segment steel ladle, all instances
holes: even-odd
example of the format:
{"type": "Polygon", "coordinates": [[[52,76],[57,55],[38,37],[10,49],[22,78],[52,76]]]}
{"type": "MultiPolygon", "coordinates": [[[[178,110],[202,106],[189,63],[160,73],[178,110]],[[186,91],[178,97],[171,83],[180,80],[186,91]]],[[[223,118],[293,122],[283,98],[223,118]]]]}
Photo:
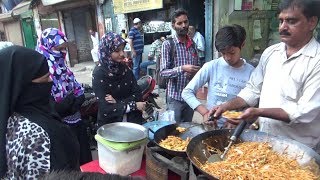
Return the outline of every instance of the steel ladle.
{"type": "Polygon", "coordinates": [[[247,123],[244,119],[236,128],[233,133],[231,137],[230,136],[230,141],[227,147],[223,148],[225,149],[222,155],[218,154],[214,154],[212,155],[208,158],[208,162],[215,162],[222,161],[232,145],[233,144],[234,144],[245,128],[247,123]]]}

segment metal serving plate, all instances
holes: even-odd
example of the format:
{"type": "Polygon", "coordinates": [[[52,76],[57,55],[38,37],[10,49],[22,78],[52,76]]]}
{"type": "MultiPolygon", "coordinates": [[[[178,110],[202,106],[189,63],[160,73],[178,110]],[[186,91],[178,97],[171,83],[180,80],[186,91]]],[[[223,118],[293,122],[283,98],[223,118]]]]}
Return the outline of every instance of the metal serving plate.
{"type": "Polygon", "coordinates": [[[97,134],[101,136],[104,139],[108,141],[119,142],[131,142],[141,140],[147,137],[148,135],[148,130],[144,127],[141,125],[133,123],[125,122],[118,122],[114,123],[106,124],[102,126],[97,130],[97,134]]]}

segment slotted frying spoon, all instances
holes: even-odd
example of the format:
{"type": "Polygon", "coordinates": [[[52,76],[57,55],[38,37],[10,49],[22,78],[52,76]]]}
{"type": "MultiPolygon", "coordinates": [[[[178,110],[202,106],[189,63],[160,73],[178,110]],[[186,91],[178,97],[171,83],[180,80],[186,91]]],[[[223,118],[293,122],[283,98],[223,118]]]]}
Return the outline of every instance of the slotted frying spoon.
{"type": "Polygon", "coordinates": [[[230,136],[230,141],[227,147],[223,148],[225,149],[222,155],[218,154],[214,154],[212,155],[208,158],[208,162],[215,162],[222,161],[224,158],[226,154],[229,150],[231,146],[235,141],[236,143],[236,141],[243,131],[247,123],[244,119],[236,128],[233,133],[231,137],[230,136]]]}

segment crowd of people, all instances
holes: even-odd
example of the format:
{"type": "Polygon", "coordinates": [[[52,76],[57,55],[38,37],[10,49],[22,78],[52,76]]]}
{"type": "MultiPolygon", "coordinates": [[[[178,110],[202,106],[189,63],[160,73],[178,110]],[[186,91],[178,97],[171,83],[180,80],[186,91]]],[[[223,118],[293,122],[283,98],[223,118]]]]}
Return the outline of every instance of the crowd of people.
{"type": "MultiPolygon", "coordinates": [[[[142,99],[142,94],[137,82],[140,76],[140,68],[145,72],[148,65],[159,64],[160,76],[167,80],[166,97],[167,109],[174,111],[175,122],[191,122],[195,110],[203,116],[203,122],[208,123],[209,117],[213,117],[213,125],[219,128],[233,128],[242,121],[247,121],[260,131],[275,135],[284,136],[300,142],[320,153],[320,75],[320,45],[313,36],[313,32],[317,25],[319,16],[316,2],[311,0],[282,0],[279,5],[279,31],[281,43],[270,46],[264,51],[256,69],[240,56],[244,46],[247,34],[241,25],[227,25],[219,29],[215,37],[215,47],[222,57],[204,63],[204,37],[189,24],[188,12],[178,8],[171,16],[172,27],[176,34],[166,39],[156,33],[146,62],[142,63],[143,41],[140,31],[142,22],[139,18],[135,18],[127,37],[131,50],[133,61],[133,69],[123,63],[125,56],[124,48],[126,44],[125,31],[120,34],[109,32],[105,34],[98,40],[98,34],[90,29],[90,34],[94,45],[91,53],[96,64],[93,74],[92,82],[93,90],[98,101],[99,107],[97,118],[98,126],[121,121],[141,124],[143,119],[142,114],[147,105],[142,99]],[[196,97],[197,90],[206,84],[208,85],[207,105],[202,104],[196,97]],[[221,118],[221,114],[228,110],[244,111],[237,120],[221,118]]],[[[66,64],[68,41],[64,33],[55,28],[49,28],[42,31],[35,50],[7,43],[0,43],[0,99],[0,179],[33,179],[58,177],[59,172],[69,171],[83,177],[88,174],[77,174],[80,170],[80,165],[92,160],[86,129],[81,118],[80,107],[84,100],[84,89],[66,64]]],[[[112,179],[113,175],[106,175],[103,177],[112,179]]]]}

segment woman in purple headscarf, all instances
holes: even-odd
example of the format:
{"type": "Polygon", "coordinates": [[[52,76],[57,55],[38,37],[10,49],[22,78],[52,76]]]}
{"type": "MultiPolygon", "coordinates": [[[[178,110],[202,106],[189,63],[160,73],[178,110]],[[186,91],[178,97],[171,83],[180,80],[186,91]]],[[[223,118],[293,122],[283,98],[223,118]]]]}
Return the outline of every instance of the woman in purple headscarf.
{"type": "Polygon", "coordinates": [[[80,108],[84,100],[84,90],[82,86],[77,82],[73,73],[67,66],[65,57],[67,52],[67,39],[63,32],[55,28],[48,28],[43,31],[38,42],[37,51],[45,56],[47,60],[49,67],[50,76],[53,81],[53,85],[51,90],[51,94],[54,102],[55,109],[65,123],[69,125],[76,134],[78,138],[80,145],[80,164],[82,164],[91,161],[92,159],[90,150],[89,139],[86,132],[86,128],[84,124],[81,119],[80,108]]]}
{"type": "Polygon", "coordinates": [[[92,83],[94,92],[99,102],[98,121],[98,125],[101,126],[108,123],[124,121],[132,122],[140,124],[142,123],[142,112],[145,107],[145,102],[142,102],[142,93],[132,72],[123,62],[124,58],[124,49],[126,41],[117,34],[110,32],[101,37],[99,48],[99,56],[100,65],[95,67],[93,74],[93,78],[92,83]]]}

